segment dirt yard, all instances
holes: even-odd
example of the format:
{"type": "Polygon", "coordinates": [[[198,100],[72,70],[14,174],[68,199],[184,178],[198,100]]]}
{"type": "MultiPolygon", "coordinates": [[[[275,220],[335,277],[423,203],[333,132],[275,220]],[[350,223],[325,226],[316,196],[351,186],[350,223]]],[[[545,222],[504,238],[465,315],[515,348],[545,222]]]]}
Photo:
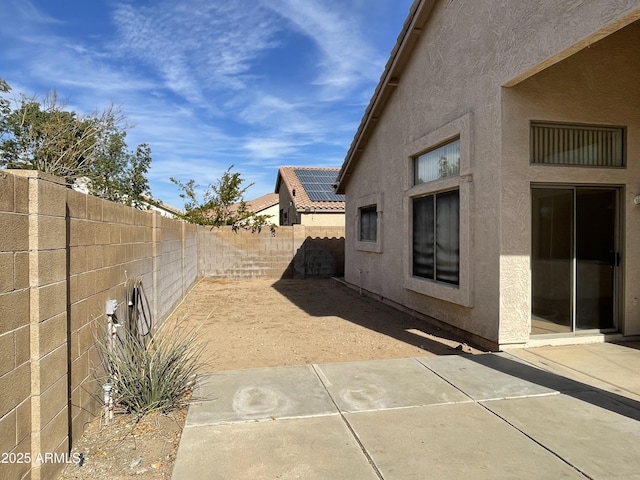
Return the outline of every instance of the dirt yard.
{"type": "Polygon", "coordinates": [[[460,353],[454,349],[461,344],[461,340],[370,298],[366,297],[334,280],[263,280],[235,281],[202,279],[167,321],[181,323],[185,327],[200,327],[203,341],[207,343],[204,360],[209,371],[289,365],[382,359],[460,353]]]}
{"type": "MultiPolygon", "coordinates": [[[[203,372],[262,367],[398,358],[420,356],[477,353],[459,339],[348,288],[335,280],[259,280],[237,281],[202,279],[166,321],[166,327],[172,327],[176,322],[183,328],[199,328],[202,341],[206,343],[203,372]]],[[[181,410],[168,416],[158,415],[145,418],[138,424],[129,415],[119,415],[111,426],[103,427],[98,419],[88,426],[83,437],[75,443],[74,452],[83,454],[87,461],[83,466],[69,465],[60,479],[105,480],[130,478],[169,479],[187,410],[181,410]]]]}

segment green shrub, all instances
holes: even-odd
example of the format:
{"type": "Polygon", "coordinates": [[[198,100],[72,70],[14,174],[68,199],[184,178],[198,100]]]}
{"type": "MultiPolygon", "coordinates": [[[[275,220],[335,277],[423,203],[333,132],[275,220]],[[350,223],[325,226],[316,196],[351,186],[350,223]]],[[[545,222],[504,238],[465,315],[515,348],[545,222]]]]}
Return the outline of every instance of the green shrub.
{"type": "Polygon", "coordinates": [[[156,411],[167,412],[185,404],[188,394],[194,385],[197,370],[201,367],[200,357],[204,346],[199,339],[197,330],[186,330],[177,324],[173,326],[160,328],[155,334],[144,337],[137,337],[124,328],[119,328],[115,345],[111,345],[107,335],[101,335],[97,342],[101,355],[104,370],[108,372],[105,381],[110,381],[113,385],[112,392],[114,403],[127,411],[141,416],[156,411]]]}

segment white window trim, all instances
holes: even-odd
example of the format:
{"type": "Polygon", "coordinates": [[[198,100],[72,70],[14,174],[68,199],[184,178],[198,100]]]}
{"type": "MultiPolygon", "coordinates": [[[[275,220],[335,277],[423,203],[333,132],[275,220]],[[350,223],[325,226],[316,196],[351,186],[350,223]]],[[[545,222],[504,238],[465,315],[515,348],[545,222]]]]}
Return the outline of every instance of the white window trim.
{"type": "Polygon", "coordinates": [[[405,220],[403,267],[404,271],[404,288],[431,297],[468,307],[473,307],[472,264],[472,221],[471,217],[472,207],[473,182],[471,170],[471,114],[467,114],[417,139],[405,148],[406,167],[405,174],[406,179],[405,184],[406,188],[403,203],[403,213],[405,220]],[[412,211],[412,200],[417,197],[458,188],[460,197],[460,248],[459,285],[451,285],[433,280],[413,276],[412,271],[413,238],[412,211]],[[445,178],[413,186],[414,158],[432,148],[458,138],[460,139],[460,176],[445,178]]]}
{"type": "Polygon", "coordinates": [[[356,236],[355,249],[361,251],[377,253],[383,253],[383,244],[382,240],[383,234],[383,192],[378,192],[356,198],[355,204],[356,203],[355,228],[356,236]],[[366,207],[372,206],[376,205],[377,218],[376,219],[376,241],[360,241],[360,209],[366,207]]]}

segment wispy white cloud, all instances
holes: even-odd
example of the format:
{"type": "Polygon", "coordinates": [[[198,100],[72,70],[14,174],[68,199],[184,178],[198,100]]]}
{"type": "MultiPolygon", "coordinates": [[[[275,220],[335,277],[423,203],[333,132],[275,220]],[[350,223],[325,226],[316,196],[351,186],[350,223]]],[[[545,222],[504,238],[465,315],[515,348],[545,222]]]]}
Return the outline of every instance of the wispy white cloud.
{"type": "Polygon", "coordinates": [[[149,7],[137,7],[131,4],[120,4],[115,8],[114,17],[120,36],[116,47],[122,56],[136,57],[160,72],[168,88],[195,104],[205,106],[214,104],[218,93],[224,90],[238,90],[245,87],[252,76],[252,63],[265,50],[272,48],[276,45],[274,36],[278,28],[269,12],[249,0],[236,0],[232,2],[208,2],[190,0],[178,3],[164,1],[149,7]]]}
{"type": "MultiPolygon", "coordinates": [[[[412,0],[322,0],[243,0],[223,1],[195,0],[140,2],[121,0],[96,0],[90,9],[99,8],[105,14],[99,30],[77,34],[78,27],[71,18],[57,19],[46,13],[47,0],[0,0],[0,18],[13,18],[0,29],[0,40],[12,48],[0,48],[1,75],[20,91],[42,94],[54,87],[76,112],[89,113],[113,103],[122,105],[129,121],[135,125],[126,138],[132,150],[139,143],[151,144],[153,161],[149,175],[154,195],[179,206],[177,187],[169,182],[170,175],[187,182],[192,177],[205,185],[217,179],[231,163],[255,187],[247,195],[258,196],[273,190],[277,167],[284,164],[339,166],[382,69],[391,45],[381,51],[378,44],[380,35],[364,31],[364,17],[377,9],[397,9],[397,2],[410,4],[412,0]]],[[[378,33],[386,18],[375,26],[378,33]]]]}
{"type": "Polygon", "coordinates": [[[5,0],[0,3],[0,18],[3,18],[3,29],[16,29],[28,27],[32,25],[53,24],[64,24],[62,20],[51,16],[35,6],[31,0],[5,0]]]}
{"type": "Polygon", "coordinates": [[[378,52],[371,48],[371,44],[360,30],[358,22],[353,20],[354,16],[349,2],[338,1],[310,2],[306,0],[263,0],[264,4],[288,20],[301,32],[313,40],[321,53],[320,64],[321,69],[316,78],[316,83],[328,87],[328,92],[334,98],[339,98],[350,94],[350,90],[363,82],[376,81],[380,73],[380,64],[382,60],[378,52]]]}
{"type": "Polygon", "coordinates": [[[251,138],[245,143],[244,148],[250,153],[251,158],[260,160],[269,159],[279,159],[296,151],[300,145],[300,141],[296,141],[274,138],[251,138]]]}

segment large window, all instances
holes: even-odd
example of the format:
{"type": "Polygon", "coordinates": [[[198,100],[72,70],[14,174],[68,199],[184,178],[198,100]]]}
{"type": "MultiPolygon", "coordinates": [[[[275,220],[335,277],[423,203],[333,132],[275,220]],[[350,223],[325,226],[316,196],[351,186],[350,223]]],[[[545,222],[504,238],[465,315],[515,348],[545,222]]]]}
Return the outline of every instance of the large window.
{"type": "Polygon", "coordinates": [[[459,189],[420,197],[412,199],[413,207],[413,264],[412,271],[414,276],[430,279],[455,285],[459,285],[460,273],[460,212],[459,189]]]}
{"type": "Polygon", "coordinates": [[[377,242],[377,205],[370,206],[359,208],[360,223],[359,228],[359,240],[369,242],[377,242]]]}
{"type": "Polygon", "coordinates": [[[569,165],[599,167],[624,167],[624,128],[620,127],[590,126],[555,124],[532,122],[531,127],[531,163],[536,164],[569,165]]]}
{"type": "Polygon", "coordinates": [[[473,307],[472,243],[471,239],[473,202],[473,176],[471,166],[471,114],[466,114],[419,137],[405,147],[404,153],[406,158],[405,195],[403,204],[405,241],[403,247],[404,287],[414,293],[467,307],[473,307]]]}
{"type": "Polygon", "coordinates": [[[413,184],[416,185],[448,177],[459,175],[460,165],[460,141],[456,140],[431,150],[414,158],[414,180],[413,184]]]}

